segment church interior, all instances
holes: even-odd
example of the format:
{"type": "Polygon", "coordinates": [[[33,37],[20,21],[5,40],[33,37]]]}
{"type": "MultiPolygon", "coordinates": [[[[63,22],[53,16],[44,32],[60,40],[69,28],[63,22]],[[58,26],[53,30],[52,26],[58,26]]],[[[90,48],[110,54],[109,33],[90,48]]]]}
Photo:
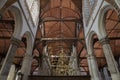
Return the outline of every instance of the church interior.
{"type": "Polygon", "coordinates": [[[0,80],[120,80],[120,0],[0,0],[0,80]],[[19,11],[16,10],[18,7],[19,11]]]}

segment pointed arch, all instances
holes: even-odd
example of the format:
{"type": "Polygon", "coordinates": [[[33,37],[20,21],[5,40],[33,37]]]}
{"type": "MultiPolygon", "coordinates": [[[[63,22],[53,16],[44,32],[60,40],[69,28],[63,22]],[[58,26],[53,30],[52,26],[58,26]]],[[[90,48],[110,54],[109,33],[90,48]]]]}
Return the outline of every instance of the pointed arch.
{"type": "Polygon", "coordinates": [[[93,37],[96,33],[93,31],[91,31],[90,34],[89,34],[87,39],[86,42],[87,43],[89,44],[86,44],[87,46],[88,51],[91,50],[89,51],[93,50],[93,37]]]}
{"type": "Polygon", "coordinates": [[[23,25],[22,27],[23,24],[22,19],[22,15],[20,9],[19,8],[15,6],[12,6],[8,8],[14,16],[15,22],[15,29],[13,35],[13,36],[17,38],[21,38],[20,35],[20,34],[22,30],[23,25]]]}
{"type": "Polygon", "coordinates": [[[110,5],[106,5],[100,10],[100,14],[98,18],[99,18],[98,21],[98,26],[99,24],[98,29],[100,33],[102,35],[98,37],[102,38],[100,37],[106,37],[107,35],[105,28],[105,24],[104,21],[105,23],[105,18],[103,17],[105,17],[107,12],[112,9],[113,10],[115,8],[110,5]]]}
{"type": "MultiPolygon", "coordinates": [[[[28,53],[28,54],[32,52],[33,47],[34,43],[33,36],[32,38],[32,33],[28,31],[27,30],[24,34],[27,40],[26,39],[27,43],[26,53],[28,53]]],[[[29,54],[31,55],[33,54],[29,54]]]]}

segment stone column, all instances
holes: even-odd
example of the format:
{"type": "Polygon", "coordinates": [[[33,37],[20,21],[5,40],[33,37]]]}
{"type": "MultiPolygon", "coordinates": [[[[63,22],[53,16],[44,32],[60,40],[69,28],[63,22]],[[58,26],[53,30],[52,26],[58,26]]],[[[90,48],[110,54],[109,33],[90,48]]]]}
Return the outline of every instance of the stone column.
{"type": "Polygon", "coordinates": [[[39,72],[41,76],[49,76],[51,74],[50,69],[50,64],[51,66],[50,61],[50,60],[48,56],[47,47],[46,45],[43,49],[42,64],[43,65],[39,67],[39,72]]]}
{"type": "Polygon", "coordinates": [[[88,51],[88,55],[87,58],[90,72],[91,78],[91,80],[100,80],[101,78],[99,72],[96,58],[94,54],[93,53],[91,54],[90,55],[88,51]]]}
{"type": "Polygon", "coordinates": [[[22,65],[21,72],[22,76],[21,74],[22,77],[22,80],[28,80],[28,76],[30,75],[31,65],[33,57],[32,56],[32,52],[30,53],[25,53],[25,55],[22,65]]]}
{"type": "Polygon", "coordinates": [[[10,68],[12,64],[14,57],[15,54],[17,49],[18,48],[21,41],[13,37],[11,40],[12,40],[12,44],[10,46],[5,59],[0,72],[0,80],[7,80],[8,75],[10,70],[10,68]]]}
{"type": "Polygon", "coordinates": [[[110,75],[109,77],[107,67],[104,67],[103,70],[104,80],[110,80],[110,75]]]}
{"type": "Polygon", "coordinates": [[[10,69],[10,70],[7,80],[14,80],[15,76],[15,65],[13,64],[10,69]]]}
{"type": "Polygon", "coordinates": [[[80,75],[80,71],[78,69],[80,68],[78,68],[77,55],[77,51],[75,46],[73,46],[72,49],[72,51],[70,59],[70,63],[69,64],[70,68],[72,68],[74,70],[73,73],[71,72],[69,72],[73,74],[70,75],[76,76],[75,75],[79,76],[80,75]],[[71,64],[71,62],[72,62],[72,63],[71,64]]]}
{"type": "Polygon", "coordinates": [[[104,72],[102,67],[100,70],[101,80],[105,80],[105,77],[104,72]]]}
{"type": "Polygon", "coordinates": [[[100,40],[100,42],[103,48],[104,54],[105,55],[108,66],[108,68],[111,74],[112,80],[120,80],[120,74],[118,70],[117,65],[116,63],[113,55],[112,52],[109,42],[108,38],[104,38],[100,40]]]}

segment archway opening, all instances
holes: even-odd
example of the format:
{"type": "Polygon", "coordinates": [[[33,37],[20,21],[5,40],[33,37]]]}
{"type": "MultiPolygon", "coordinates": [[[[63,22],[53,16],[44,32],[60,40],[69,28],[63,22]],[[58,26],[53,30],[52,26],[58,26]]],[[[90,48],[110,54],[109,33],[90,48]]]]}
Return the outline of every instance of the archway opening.
{"type": "Polygon", "coordinates": [[[119,36],[120,32],[120,21],[118,20],[120,20],[116,11],[111,9],[112,10],[108,10],[106,13],[104,22],[106,31],[107,33],[107,35],[110,41],[111,48],[113,52],[113,55],[117,63],[117,67],[119,68],[120,64],[119,60],[120,58],[120,48],[119,50],[120,44],[119,45],[120,41],[120,34],[119,36]]]}
{"type": "Polygon", "coordinates": [[[13,15],[10,10],[6,10],[1,16],[0,23],[0,43],[1,41],[0,48],[0,66],[1,64],[0,69],[1,67],[3,62],[5,58],[9,47],[11,43],[11,40],[10,40],[13,34],[15,26],[15,21],[13,15]]]}
{"type": "Polygon", "coordinates": [[[76,45],[77,45],[78,61],[80,73],[81,76],[90,76],[89,72],[89,68],[87,58],[87,54],[85,42],[84,34],[84,30],[82,29],[84,29],[81,25],[81,29],[80,27],[78,38],[82,40],[80,40],[78,41],[76,45]]]}
{"type": "MultiPolygon", "coordinates": [[[[98,38],[97,34],[93,34],[92,38],[93,40],[92,40],[92,43],[93,45],[91,45],[91,49],[92,51],[91,51],[94,57],[94,62],[93,61],[94,65],[93,66],[95,66],[97,70],[96,70],[96,72],[100,79],[103,79],[104,80],[104,79],[108,79],[111,78],[110,72],[109,72],[108,65],[106,61],[106,58],[102,48],[103,49],[101,44],[98,38]]],[[[89,52],[88,53],[89,53],[89,52]]],[[[92,65],[91,66],[92,66],[92,65]]]]}

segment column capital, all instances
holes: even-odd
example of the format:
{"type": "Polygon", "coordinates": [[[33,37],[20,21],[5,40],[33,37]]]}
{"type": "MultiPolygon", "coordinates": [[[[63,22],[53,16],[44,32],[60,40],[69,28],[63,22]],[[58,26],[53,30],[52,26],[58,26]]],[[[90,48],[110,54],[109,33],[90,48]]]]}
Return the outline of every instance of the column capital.
{"type": "Polygon", "coordinates": [[[102,44],[100,45],[109,44],[109,42],[110,42],[108,38],[106,37],[107,38],[103,38],[98,41],[102,44]]]}
{"type": "Polygon", "coordinates": [[[14,37],[11,37],[12,44],[19,46],[21,42],[22,41],[14,37]]]}
{"type": "Polygon", "coordinates": [[[31,54],[25,53],[25,58],[30,59],[34,58],[33,57],[31,54]]]}
{"type": "Polygon", "coordinates": [[[89,58],[90,59],[95,57],[95,54],[87,54],[87,58],[89,58]]]}

